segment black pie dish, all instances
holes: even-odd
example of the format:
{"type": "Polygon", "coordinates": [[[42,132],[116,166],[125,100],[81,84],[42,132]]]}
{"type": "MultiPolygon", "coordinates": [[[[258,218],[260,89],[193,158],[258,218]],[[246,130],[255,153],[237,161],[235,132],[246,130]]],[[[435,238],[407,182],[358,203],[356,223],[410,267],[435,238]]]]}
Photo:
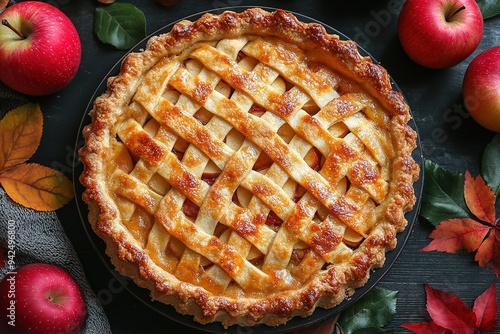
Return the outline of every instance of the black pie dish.
{"type": "MultiPolygon", "coordinates": [[[[419,134],[413,116],[409,124],[417,133],[417,146],[413,153],[413,157],[420,167],[420,175],[414,186],[416,202],[412,211],[408,212],[405,216],[408,222],[406,229],[397,235],[397,247],[386,254],[386,260],[382,267],[372,271],[369,279],[363,287],[356,289],[353,295],[332,309],[317,308],[312,315],[304,318],[300,317],[293,318],[283,325],[274,327],[263,325],[259,325],[248,328],[237,326],[232,326],[226,329],[219,323],[203,324],[198,323],[190,316],[177,313],[173,307],[151,299],[150,291],[133,284],[123,284],[124,288],[147,307],[174,321],[196,330],[211,333],[284,333],[301,329],[314,325],[333,317],[356,302],[377,285],[398,259],[408,240],[419,212],[423,187],[423,168],[424,164],[419,134]]],[[[84,189],[79,181],[79,177],[83,171],[83,166],[78,160],[78,151],[84,143],[82,132],[83,128],[91,122],[89,114],[95,99],[107,89],[106,81],[110,76],[118,75],[122,60],[128,53],[137,52],[144,48],[149,37],[169,32],[174,24],[181,20],[178,20],[167,25],[152,33],[125,54],[110,70],[98,86],[88,104],[80,124],[76,139],[73,166],[73,182],[75,190],[75,198],[79,216],[89,240],[98,256],[112,275],[120,282],[124,282],[128,279],[118,273],[105,253],[105,244],[93,231],[88,221],[87,204],[81,199],[84,189]]],[[[227,10],[239,12],[255,6],[237,6],[233,7],[225,7],[193,14],[180,19],[194,21],[206,13],[219,14],[227,10]]],[[[341,39],[348,40],[349,38],[335,29],[319,21],[295,12],[290,12],[303,22],[314,22],[323,25],[328,33],[338,35],[341,39]]],[[[368,52],[358,46],[361,55],[371,57],[374,62],[377,62],[368,52]]],[[[268,11],[275,11],[277,8],[260,7],[268,11]]],[[[401,91],[395,82],[391,80],[394,89],[401,91]]]]}

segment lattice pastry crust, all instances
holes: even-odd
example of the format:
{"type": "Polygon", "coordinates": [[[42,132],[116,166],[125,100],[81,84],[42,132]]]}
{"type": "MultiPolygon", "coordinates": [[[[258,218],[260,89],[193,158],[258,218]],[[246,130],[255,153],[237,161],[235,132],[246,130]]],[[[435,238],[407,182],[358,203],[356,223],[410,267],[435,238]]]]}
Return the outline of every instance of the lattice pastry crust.
{"type": "Polygon", "coordinates": [[[402,96],[392,88],[386,70],[358,53],[356,44],[326,33],[322,25],[301,23],[292,15],[281,10],[271,13],[255,8],[240,13],[226,12],[218,16],[206,14],[195,22],[184,21],[175,25],[170,33],[151,38],[143,52],[130,54],[123,62],[120,74],[108,80],[108,91],[97,99],[91,112],[92,123],[83,130],[86,143],[79,153],[85,168],[80,180],[86,188],[83,197],[89,207],[89,220],[94,230],[107,244],[107,253],[119,271],[134,278],[136,283],[151,290],[153,298],[175,306],[178,312],[192,315],[200,323],[219,321],[225,325],[283,324],[292,317],[310,315],[316,307],[332,308],[367,281],[371,269],[383,265],[386,252],[396,246],[396,235],[408,225],[404,216],[415,204],[413,184],[418,177],[419,168],[410,155],[416,146],[416,134],[407,124],[410,118],[409,109],[402,96]]]}

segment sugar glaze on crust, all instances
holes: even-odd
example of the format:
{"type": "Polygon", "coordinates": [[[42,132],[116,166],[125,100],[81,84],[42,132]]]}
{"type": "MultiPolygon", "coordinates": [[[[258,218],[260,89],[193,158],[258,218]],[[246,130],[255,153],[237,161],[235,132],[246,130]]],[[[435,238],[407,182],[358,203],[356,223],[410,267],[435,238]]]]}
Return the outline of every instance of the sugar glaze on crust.
{"type": "Polygon", "coordinates": [[[388,74],[381,66],[360,55],[356,44],[328,34],[320,24],[299,22],[293,15],[282,10],[271,13],[254,7],[241,13],[206,14],[195,22],[183,21],[175,25],[170,33],[152,37],[143,52],[129,54],[122,63],[120,74],[109,79],[107,91],[97,99],[91,112],[92,123],[84,128],[85,146],[78,152],[85,168],[80,180],[86,189],[82,197],[89,207],[89,221],[93,229],[107,244],[106,252],[120,273],[130,276],[140,286],[151,290],[152,298],[174,306],[179,313],[192,315],[200,323],[221,322],[224,326],[265,324],[273,326],[283,324],[293,317],[310,315],[316,307],[333,308],[366,283],[372,269],[383,266],[386,252],[396,247],[396,237],[407,225],[404,215],[415,205],[414,185],[420,170],[411,155],[416,145],[416,133],[407,124],[410,119],[409,108],[401,94],[392,88],[388,74]]]}

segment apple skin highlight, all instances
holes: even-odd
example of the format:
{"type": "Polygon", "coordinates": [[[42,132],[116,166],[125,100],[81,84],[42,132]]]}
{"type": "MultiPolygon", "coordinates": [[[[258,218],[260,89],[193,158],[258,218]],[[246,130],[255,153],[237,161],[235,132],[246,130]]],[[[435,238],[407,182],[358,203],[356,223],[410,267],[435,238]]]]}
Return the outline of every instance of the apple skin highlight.
{"type": "Polygon", "coordinates": [[[0,81],[15,90],[28,95],[40,96],[54,93],[65,87],[73,79],[77,72],[81,61],[81,47],[79,35],[74,25],[66,15],[55,7],[46,3],[35,1],[27,1],[13,4],[0,14],[0,23],[4,18],[12,26],[23,34],[25,38],[21,37],[6,25],[0,24],[0,72],[0,81]]]}

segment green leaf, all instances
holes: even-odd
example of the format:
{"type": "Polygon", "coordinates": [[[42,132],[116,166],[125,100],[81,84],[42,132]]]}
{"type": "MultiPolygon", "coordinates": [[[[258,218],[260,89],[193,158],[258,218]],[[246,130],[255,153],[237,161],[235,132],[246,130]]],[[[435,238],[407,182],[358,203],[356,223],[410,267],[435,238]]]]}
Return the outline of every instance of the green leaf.
{"type": "Polygon", "coordinates": [[[481,165],[481,173],[483,177],[486,182],[492,189],[496,197],[498,198],[500,194],[500,133],[496,134],[492,141],[487,145],[483,154],[481,165]]]}
{"type": "Polygon", "coordinates": [[[393,291],[380,288],[374,288],[360,300],[341,313],[338,323],[344,334],[380,333],[390,333],[386,330],[381,329],[391,322],[396,313],[397,291],[393,291]],[[377,331],[373,328],[379,329],[383,331],[377,331]]]}
{"type": "Polygon", "coordinates": [[[470,216],[464,197],[464,176],[460,173],[451,173],[432,161],[425,159],[425,165],[424,186],[422,198],[422,203],[420,215],[431,223],[436,226],[441,222],[453,218],[465,218],[470,216]]]}
{"type": "Polygon", "coordinates": [[[497,15],[500,14],[500,1],[496,0],[476,0],[477,3],[480,9],[484,19],[487,19],[497,15]]]}
{"type": "Polygon", "coordinates": [[[96,8],[94,18],[94,32],[103,43],[110,44],[121,50],[125,50],[131,48],[143,39],[146,34],[146,19],[144,13],[132,4],[116,2],[108,6],[96,8]]]}

